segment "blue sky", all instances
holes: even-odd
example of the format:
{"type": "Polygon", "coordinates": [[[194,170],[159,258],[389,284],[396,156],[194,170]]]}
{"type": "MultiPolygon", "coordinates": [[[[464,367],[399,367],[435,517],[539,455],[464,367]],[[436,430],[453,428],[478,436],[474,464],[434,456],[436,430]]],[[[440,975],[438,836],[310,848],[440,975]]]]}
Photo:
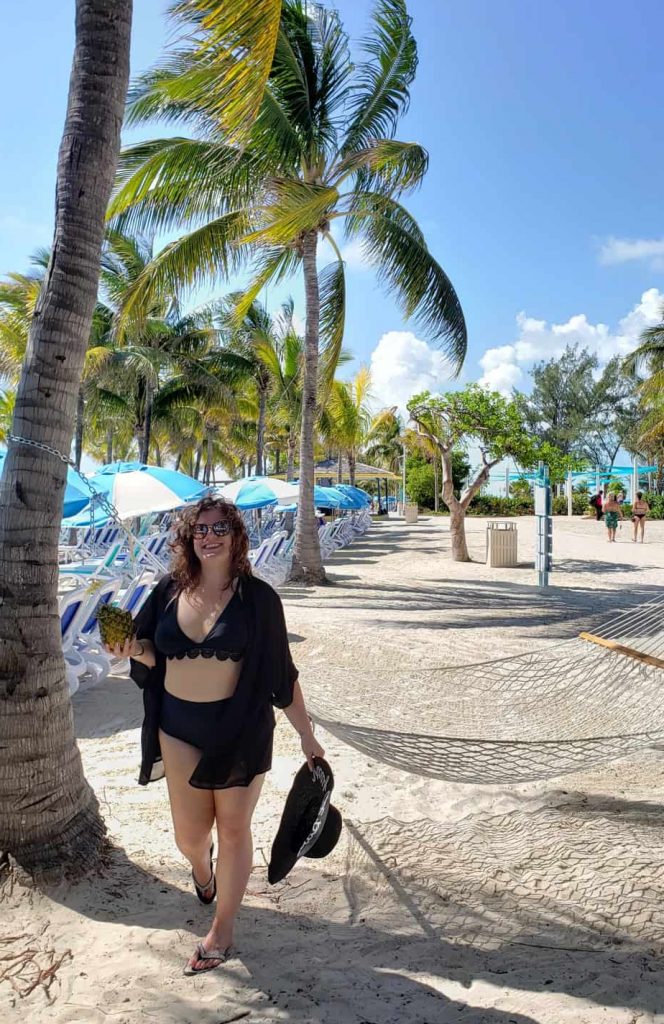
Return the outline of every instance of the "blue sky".
{"type": "MultiPolygon", "coordinates": [[[[558,353],[567,341],[582,341],[606,359],[633,346],[641,328],[657,319],[664,292],[664,232],[661,222],[661,169],[664,159],[661,106],[664,76],[660,42],[664,28],[664,8],[659,0],[636,0],[629,10],[619,0],[556,0],[556,4],[524,0],[410,0],[420,59],[410,110],[398,135],[424,144],[430,152],[430,171],[421,191],[406,201],[424,228],[430,247],[457,286],[469,326],[469,351],[462,380],[483,379],[500,388],[525,387],[533,360],[558,353]]],[[[56,156],[63,121],[73,40],[73,0],[37,0],[3,10],[4,44],[0,75],[3,100],[3,159],[0,165],[0,274],[26,268],[30,251],[51,241],[56,156]]],[[[402,318],[392,299],[381,291],[356,250],[348,252],[350,292],[347,343],[359,362],[372,362],[378,401],[401,403],[413,389],[449,387],[443,359],[402,318]]],[[[155,60],[167,38],[163,0],[136,0],[132,64],[135,73],[155,60]]],[[[371,8],[370,0],[338,0],[337,6],[352,37],[361,36],[371,8]]],[[[301,289],[294,285],[292,291],[301,309],[301,289]]]]}

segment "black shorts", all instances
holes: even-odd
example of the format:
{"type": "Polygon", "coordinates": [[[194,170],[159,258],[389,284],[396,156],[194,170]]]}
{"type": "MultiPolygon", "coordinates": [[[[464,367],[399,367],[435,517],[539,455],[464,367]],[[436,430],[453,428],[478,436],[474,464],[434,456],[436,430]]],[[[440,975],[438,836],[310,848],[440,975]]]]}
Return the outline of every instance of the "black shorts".
{"type": "Polygon", "coordinates": [[[181,699],[165,691],[163,695],[160,722],[160,728],[165,734],[201,750],[209,749],[226,730],[231,709],[232,698],[213,701],[199,702],[181,699]]]}

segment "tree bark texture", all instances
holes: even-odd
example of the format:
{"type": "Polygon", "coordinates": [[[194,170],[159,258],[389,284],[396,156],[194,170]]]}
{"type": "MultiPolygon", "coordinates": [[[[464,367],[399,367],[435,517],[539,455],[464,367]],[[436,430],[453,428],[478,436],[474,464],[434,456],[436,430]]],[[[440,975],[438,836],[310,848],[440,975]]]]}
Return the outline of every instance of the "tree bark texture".
{"type": "Polygon", "coordinates": [[[259,400],[256,449],[256,475],[261,475],[265,473],[264,458],[264,447],[267,395],[267,382],[259,378],[258,383],[258,394],[259,400]]]}
{"type": "Polygon", "coordinates": [[[294,432],[290,429],[287,442],[287,469],[286,473],[287,481],[292,481],[294,477],[295,458],[297,441],[294,432]]]}
{"type": "MultiPolygon", "coordinates": [[[[45,450],[10,441],[0,488],[0,848],[36,876],[85,873],[95,863],[106,832],[93,793],[85,779],[75,737],[60,637],[57,549],[66,477],[66,464],[45,450]]],[[[44,284],[31,327],[25,362],[16,400],[12,434],[53,447],[66,456],[70,452],[84,360],[97,293],[106,210],[116,168],[128,78],[132,0],[76,0],[76,38],[65,126],[58,158],[54,241],[44,284]]]]}
{"type": "Polygon", "coordinates": [[[151,428],[154,392],[153,387],[150,381],[145,381],[144,406],[144,415],[142,427],[142,433],[140,437],[140,446],[139,461],[145,464],[149,463],[149,453],[151,437],[151,428]]]}
{"type": "Polygon", "coordinates": [[[325,571],[322,563],[314,505],[314,433],[317,411],[318,369],[320,321],[320,303],[319,284],[316,265],[317,233],[313,230],[304,236],[302,245],[305,288],[306,325],[305,330],[305,358],[300,445],[300,472],[299,497],[291,578],[306,583],[317,584],[325,581],[325,571]]]}
{"type": "Polygon", "coordinates": [[[108,428],[106,435],[106,463],[109,464],[113,462],[113,443],[114,439],[113,428],[108,428]]]}

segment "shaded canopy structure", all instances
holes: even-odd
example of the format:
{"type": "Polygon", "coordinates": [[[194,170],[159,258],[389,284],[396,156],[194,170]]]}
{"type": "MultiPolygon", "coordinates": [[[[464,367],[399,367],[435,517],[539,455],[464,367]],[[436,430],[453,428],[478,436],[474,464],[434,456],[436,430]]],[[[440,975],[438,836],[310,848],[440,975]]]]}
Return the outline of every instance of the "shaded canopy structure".
{"type": "MultiPolygon", "coordinates": [[[[355,480],[399,480],[399,476],[388,469],[377,467],[361,462],[355,462],[355,480]]],[[[315,467],[315,476],[316,480],[328,479],[332,481],[337,480],[339,475],[339,459],[329,459],[317,463],[315,467]]],[[[346,481],[350,476],[348,461],[344,457],[341,461],[341,470],[342,482],[346,481]]]]}

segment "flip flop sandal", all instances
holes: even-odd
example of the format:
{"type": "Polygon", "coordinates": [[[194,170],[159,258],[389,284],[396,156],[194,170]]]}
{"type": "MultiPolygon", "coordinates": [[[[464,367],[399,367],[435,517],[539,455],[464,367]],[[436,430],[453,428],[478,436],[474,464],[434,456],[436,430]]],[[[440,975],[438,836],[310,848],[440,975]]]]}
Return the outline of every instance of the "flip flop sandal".
{"type": "Polygon", "coordinates": [[[197,897],[202,905],[210,905],[214,900],[216,896],[216,878],[213,866],[214,842],[210,849],[210,863],[211,875],[208,883],[202,886],[198,883],[192,869],[192,878],[197,897]],[[205,892],[209,889],[212,884],[212,894],[206,897],[205,892]]]}
{"type": "Polygon", "coordinates": [[[229,946],[224,950],[218,950],[206,951],[202,943],[198,943],[195,953],[199,961],[203,961],[203,966],[194,967],[187,964],[183,972],[185,976],[191,976],[211,971],[222,965],[235,954],[235,950],[233,946],[229,946]],[[205,965],[206,961],[214,961],[214,965],[205,965]]]}

